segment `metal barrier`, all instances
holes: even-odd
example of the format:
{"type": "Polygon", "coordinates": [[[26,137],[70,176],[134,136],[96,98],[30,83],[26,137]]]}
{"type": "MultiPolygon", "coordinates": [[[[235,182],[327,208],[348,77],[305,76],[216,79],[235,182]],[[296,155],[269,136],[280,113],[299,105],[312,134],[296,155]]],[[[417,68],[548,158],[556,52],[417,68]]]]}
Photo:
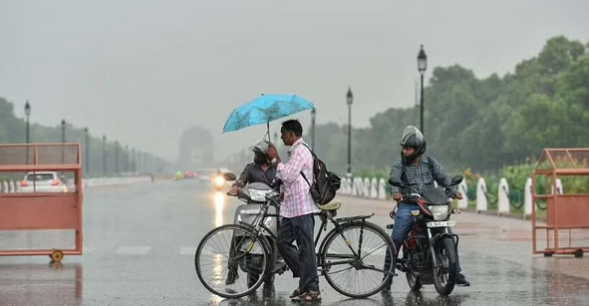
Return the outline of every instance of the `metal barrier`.
{"type": "Polygon", "coordinates": [[[82,166],[81,149],[79,144],[11,144],[9,145],[0,145],[0,176],[11,179],[22,179],[21,192],[17,193],[0,193],[0,255],[49,255],[53,260],[58,262],[66,255],[82,255],[83,242],[82,209],[82,166]],[[54,173],[58,176],[50,186],[58,186],[61,188],[44,188],[38,181],[37,175],[41,173],[54,173]],[[22,192],[24,187],[30,188],[28,192],[22,192]],[[66,185],[67,179],[74,180],[66,185]],[[32,182],[27,181],[32,176],[32,182]]]}
{"type": "Polygon", "coordinates": [[[589,168],[587,164],[589,157],[589,149],[544,149],[535,171],[532,176],[532,202],[546,201],[546,225],[538,225],[536,210],[536,205],[532,205],[533,247],[533,254],[543,253],[546,257],[555,254],[574,254],[578,257],[582,257],[584,252],[589,251],[589,245],[572,245],[572,234],[582,237],[587,237],[587,232],[582,230],[589,230],[589,219],[586,215],[589,211],[589,187],[585,183],[589,177],[589,168]],[[576,179],[585,190],[581,191],[566,188],[567,193],[560,192],[562,187],[558,183],[559,178],[566,180],[576,179]],[[537,231],[541,229],[546,238],[546,247],[542,250],[538,250],[537,231]],[[561,230],[568,231],[569,244],[565,248],[561,244],[561,230]]]}

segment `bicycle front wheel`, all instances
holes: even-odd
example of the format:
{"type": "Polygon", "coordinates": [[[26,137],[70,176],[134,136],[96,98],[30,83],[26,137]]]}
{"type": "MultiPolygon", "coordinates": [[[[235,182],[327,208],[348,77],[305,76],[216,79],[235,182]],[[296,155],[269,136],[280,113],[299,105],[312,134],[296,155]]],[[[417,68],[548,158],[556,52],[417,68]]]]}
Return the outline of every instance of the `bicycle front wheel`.
{"type": "Polygon", "coordinates": [[[263,236],[255,236],[251,229],[242,225],[228,224],[213,229],[201,240],[195,255],[195,266],[198,277],[202,284],[211,292],[225,298],[239,298],[247,295],[256,290],[264,280],[263,276],[250,279],[254,275],[265,275],[269,269],[270,259],[269,250],[263,236]]]}
{"type": "Polygon", "coordinates": [[[328,234],[322,253],[322,262],[324,275],[329,284],[337,291],[342,294],[354,298],[364,298],[375,294],[383,289],[391,278],[394,270],[394,263],[385,269],[384,266],[386,253],[395,254],[392,240],[380,227],[370,222],[349,222],[340,227],[341,233],[334,229],[328,234]]]}

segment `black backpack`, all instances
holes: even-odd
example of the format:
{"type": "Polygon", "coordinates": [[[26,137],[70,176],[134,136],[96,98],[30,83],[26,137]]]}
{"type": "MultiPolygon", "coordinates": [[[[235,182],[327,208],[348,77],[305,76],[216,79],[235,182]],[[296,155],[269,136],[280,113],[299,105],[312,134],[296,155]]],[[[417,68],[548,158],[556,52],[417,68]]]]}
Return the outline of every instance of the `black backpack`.
{"type": "Polygon", "coordinates": [[[304,144],[310,151],[313,157],[313,173],[314,179],[312,185],[301,170],[300,172],[310,188],[311,195],[314,201],[318,205],[324,205],[332,201],[341,185],[341,180],[339,176],[327,170],[326,165],[315,154],[311,148],[304,144]]]}

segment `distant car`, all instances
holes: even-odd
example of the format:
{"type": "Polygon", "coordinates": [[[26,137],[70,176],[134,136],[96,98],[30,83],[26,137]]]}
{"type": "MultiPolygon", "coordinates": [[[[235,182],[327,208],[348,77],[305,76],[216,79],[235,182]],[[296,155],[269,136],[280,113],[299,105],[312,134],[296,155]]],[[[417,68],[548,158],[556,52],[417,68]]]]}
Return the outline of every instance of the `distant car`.
{"type": "Polygon", "coordinates": [[[224,174],[227,173],[231,173],[230,169],[224,168],[219,168],[215,173],[211,175],[211,179],[214,187],[216,190],[221,191],[227,188],[229,182],[224,178],[224,174]]]}
{"type": "Polygon", "coordinates": [[[226,187],[226,181],[224,178],[222,173],[218,173],[214,175],[212,179],[213,181],[213,185],[216,190],[221,191],[225,189],[226,187]]]}
{"type": "Polygon", "coordinates": [[[182,180],[184,177],[184,173],[183,173],[179,171],[175,173],[173,177],[173,180],[182,180]]]}
{"type": "Polygon", "coordinates": [[[68,188],[60,177],[57,172],[51,172],[31,172],[27,173],[21,182],[20,192],[25,193],[42,192],[57,193],[68,192],[68,188]]]}

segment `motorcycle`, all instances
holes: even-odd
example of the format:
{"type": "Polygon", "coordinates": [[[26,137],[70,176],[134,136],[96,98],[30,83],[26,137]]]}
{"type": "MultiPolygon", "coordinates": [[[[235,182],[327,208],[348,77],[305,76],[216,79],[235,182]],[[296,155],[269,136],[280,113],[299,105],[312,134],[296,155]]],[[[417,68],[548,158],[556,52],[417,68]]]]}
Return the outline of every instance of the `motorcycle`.
{"type": "MultiPolygon", "coordinates": [[[[236,208],[234,219],[234,224],[252,225],[256,216],[267,200],[266,195],[272,192],[273,188],[263,183],[256,182],[247,185],[240,188],[237,194],[226,193],[230,196],[235,196],[246,204],[241,205],[236,208]]],[[[281,274],[287,269],[284,261],[280,258],[272,258],[269,271],[266,275],[261,276],[256,272],[261,270],[264,249],[260,248],[259,250],[254,249],[248,253],[252,255],[245,256],[243,261],[239,263],[239,267],[243,272],[247,273],[248,281],[248,286],[255,284],[260,277],[265,277],[265,286],[272,286],[276,273],[281,274]]],[[[272,234],[266,232],[264,236],[269,247],[272,251],[271,254],[278,254],[275,238],[278,232],[279,212],[274,206],[270,206],[264,224],[272,234]]],[[[239,233],[233,235],[232,242],[243,241],[237,250],[245,253],[250,241],[245,241],[239,237],[239,233]]],[[[234,181],[236,178],[234,174],[230,173],[223,174],[225,181],[234,181]]]]}
{"type": "MultiPolygon", "coordinates": [[[[409,188],[399,178],[391,178],[388,182],[392,185],[400,188],[403,195],[403,203],[410,204],[417,204],[420,208],[411,212],[415,221],[409,234],[403,244],[403,255],[398,264],[400,270],[405,272],[408,284],[412,291],[417,291],[424,285],[434,285],[437,292],[443,296],[449,295],[454,289],[457,272],[457,248],[459,239],[457,235],[449,233],[448,229],[456,225],[456,221],[450,220],[451,214],[459,212],[451,208],[451,202],[443,190],[432,187],[425,189],[423,194],[411,193],[409,188]]],[[[457,176],[452,179],[451,186],[458,185],[463,180],[463,176],[457,176]]],[[[390,218],[394,218],[395,211],[393,211],[390,218]]],[[[386,227],[391,229],[394,224],[386,227]]]]}

